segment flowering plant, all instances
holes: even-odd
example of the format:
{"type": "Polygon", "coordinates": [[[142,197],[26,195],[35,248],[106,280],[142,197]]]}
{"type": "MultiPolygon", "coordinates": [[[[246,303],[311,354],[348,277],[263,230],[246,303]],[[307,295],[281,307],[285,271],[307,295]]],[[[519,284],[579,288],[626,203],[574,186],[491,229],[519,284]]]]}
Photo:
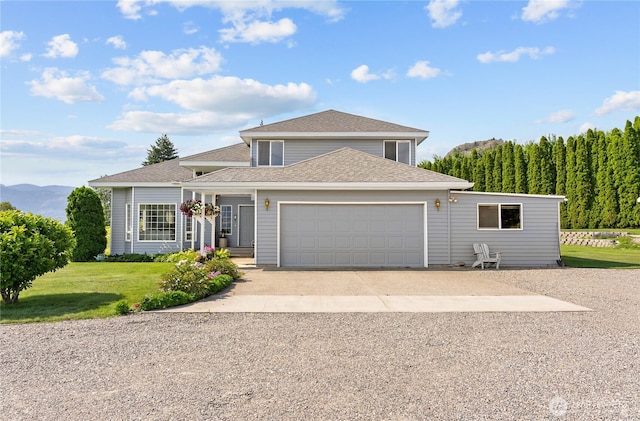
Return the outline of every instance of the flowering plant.
{"type": "Polygon", "coordinates": [[[190,199],[183,202],[180,206],[180,211],[188,217],[198,216],[202,215],[203,210],[204,211],[204,215],[210,217],[214,217],[220,214],[220,208],[210,203],[203,203],[198,199],[190,199]]]}

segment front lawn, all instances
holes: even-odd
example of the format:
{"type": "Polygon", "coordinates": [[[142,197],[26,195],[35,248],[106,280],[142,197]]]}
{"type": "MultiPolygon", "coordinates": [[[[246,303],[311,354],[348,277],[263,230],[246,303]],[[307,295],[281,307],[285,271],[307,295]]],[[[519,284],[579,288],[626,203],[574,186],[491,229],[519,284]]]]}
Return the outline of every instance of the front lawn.
{"type": "Polygon", "coordinates": [[[561,245],[561,251],[562,259],[566,266],[582,268],[632,269],[640,269],[640,249],[636,248],[604,247],[597,247],[573,245],[561,245]]]}
{"type": "Polygon", "coordinates": [[[120,300],[126,300],[131,304],[141,301],[146,295],[157,293],[161,274],[173,267],[174,263],[117,263],[92,262],[88,263],[72,263],[53,273],[48,273],[36,279],[31,288],[21,292],[17,303],[12,305],[0,304],[0,323],[55,321],[74,319],[104,318],[115,315],[114,303],[120,300]]]}

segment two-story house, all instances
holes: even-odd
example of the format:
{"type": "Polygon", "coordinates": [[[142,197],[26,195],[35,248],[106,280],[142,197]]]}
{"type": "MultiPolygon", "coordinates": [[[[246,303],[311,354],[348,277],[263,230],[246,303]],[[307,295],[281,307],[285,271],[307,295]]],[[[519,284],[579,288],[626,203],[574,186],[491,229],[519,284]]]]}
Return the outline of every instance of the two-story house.
{"type": "Polygon", "coordinates": [[[553,266],[559,258],[559,204],[565,197],[469,192],[473,184],[467,181],[416,167],[416,149],[429,135],[428,131],[331,110],[241,131],[242,143],[93,180],[88,185],[112,189],[111,254],[160,253],[219,244],[221,236],[229,246],[253,248],[255,264],[288,267],[424,267],[474,261],[473,243],[483,242],[503,251],[502,266],[553,266]],[[180,203],[193,198],[219,206],[220,213],[216,218],[186,217],[180,213],[180,203]]]}

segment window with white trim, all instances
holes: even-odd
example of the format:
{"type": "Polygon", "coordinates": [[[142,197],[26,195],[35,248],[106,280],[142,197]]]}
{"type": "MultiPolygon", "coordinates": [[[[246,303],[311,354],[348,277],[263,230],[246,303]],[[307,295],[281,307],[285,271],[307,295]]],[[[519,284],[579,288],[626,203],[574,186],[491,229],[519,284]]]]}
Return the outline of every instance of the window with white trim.
{"type": "Polygon", "coordinates": [[[478,229],[497,229],[501,230],[522,229],[522,204],[477,204],[478,214],[478,229]]]}
{"type": "Polygon", "coordinates": [[[221,205],[220,208],[220,232],[226,235],[230,235],[232,232],[232,205],[221,205]]]}
{"type": "Polygon", "coordinates": [[[176,241],[176,204],[139,204],[139,228],[138,241],[176,241]]]}
{"type": "Polygon", "coordinates": [[[284,141],[277,141],[261,140],[257,142],[257,166],[284,166],[284,141]]]}
{"type": "Polygon", "coordinates": [[[384,157],[392,160],[410,165],[411,163],[411,141],[384,141],[384,157]]]}
{"type": "Polygon", "coordinates": [[[132,220],[131,207],[131,203],[127,203],[126,205],[125,212],[125,241],[130,242],[132,237],[132,220]]]}
{"type": "Polygon", "coordinates": [[[185,241],[192,241],[193,239],[194,231],[193,233],[194,227],[193,218],[187,217],[185,215],[185,241]]]}

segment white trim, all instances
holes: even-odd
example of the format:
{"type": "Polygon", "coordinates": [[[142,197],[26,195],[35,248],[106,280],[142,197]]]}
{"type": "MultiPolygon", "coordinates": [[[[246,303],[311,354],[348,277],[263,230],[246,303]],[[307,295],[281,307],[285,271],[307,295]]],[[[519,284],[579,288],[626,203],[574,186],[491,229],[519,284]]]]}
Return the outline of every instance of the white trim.
{"type": "Polygon", "coordinates": [[[257,264],[258,262],[258,208],[259,210],[258,201],[258,190],[256,189],[253,194],[253,200],[255,208],[254,209],[254,263],[257,264]]]}
{"type": "Polygon", "coordinates": [[[391,159],[386,157],[386,143],[395,142],[395,153],[396,157],[394,161],[400,163],[405,163],[398,160],[398,143],[409,143],[409,162],[404,164],[412,165],[412,144],[411,140],[391,139],[383,139],[383,144],[382,157],[386,159],[391,159]]]}
{"type": "Polygon", "coordinates": [[[460,194],[477,195],[485,195],[483,196],[493,195],[507,197],[512,197],[535,198],[541,198],[561,200],[565,200],[566,198],[565,196],[555,195],[547,195],[531,194],[513,193],[491,192],[462,191],[453,190],[449,193],[456,195],[460,194]]]}
{"type": "Polygon", "coordinates": [[[215,191],[237,191],[242,188],[248,189],[271,190],[394,190],[392,191],[401,190],[424,191],[461,189],[472,188],[474,184],[469,182],[378,182],[372,183],[362,182],[341,182],[337,183],[327,182],[297,182],[293,181],[281,182],[247,182],[239,182],[185,183],[184,187],[190,190],[194,189],[205,190],[217,189],[215,191]]]}
{"type": "Polygon", "coordinates": [[[268,139],[256,139],[257,150],[256,157],[256,167],[285,167],[285,144],[284,140],[268,139]],[[269,142],[269,164],[259,164],[260,150],[260,142],[269,142]],[[278,165],[272,164],[273,157],[272,148],[273,143],[282,143],[282,164],[278,165]]]}
{"type": "Polygon", "coordinates": [[[183,182],[179,181],[165,182],[148,182],[126,181],[119,182],[90,182],[87,184],[91,187],[98,187],[102,188],[115,187],[174,187],[180,187],[183,182]]]}
{"type": "Polygon", "coordinates": [[[185,167],[249,167],[251,162],[245,161],[191,161],[185,160],[187,161],[181,161],[178,165],[185,167]]]}
{"type": "Polygon", "coordinates": [[[230,214],[230,232],[224,234],[227,235],[233,235],[233,205],[220,205],[220,226],[221,232],[222,234],[223,225],[223,221],[222,214],[223,216],[223,211],[222,211],[224,207],[227,207],[231,209],[230,214]]]}
{"type": "Polygon", "coordinates": [[[125,203],[125,242],[128,242],[132,241],[133,236],[132,232],[133,230],[132,211],[132,203],[125,203]]]}
{"type": "Polygon", "coordinates": [[[261,139],[265,140],[276,139],[292,139],[307,138],[316,140],[329,139],[369,139],[374,140],[387,138],[391,139],[414,140],[419,144],[429,136],[430,131],[400,132],[271,132],[255,130],[253,131],[241,131],[239,134],[245,143],[249,143],[253,140],[261,139]]]}
{"type": "Polygon", "coordinates": [[[134,245],[138,237],[137,233],[139,229],[137,222],[138,218],[135,214],[135,187],[131,187],[131,195],[132,211],[131,215],[132,221],[131,219],[132,229],[132,240],[130,243],[130,253],[134,255],[134,245]],[[135,220],[133,219],[135,216],[135,220]]]}
{"type": "Polygon", "coordinates": [[[479,231],[522,231],[524,228],[524,208],[523,203],[476,203],[476,229],[479,231]],[[498,228],[481,228],[479,224],[479,206],[498,206],[498,228]],[[502,212],[502,206],[520,206],[520,228],[502,228],[502,220],[501,216],[502,212]]]}
{"type": "MultiPolygon", "coordinates": [[[[146,202],[138,203],[138,210],[136,219],[138,227],[138,234],[135,240],[139,243],[156,243],[160,242],[169,243],[176,243],[178,240],[177,223],[177,219],[178,205],[175,203],[162,203],[146,202]],[[173,206],[174,220],[174,240],[168,240],[164,239],[158,240],[140,240],[140,209],[142,205],[170,206],[173,206]]],[[[146,219],[144,224],[146,227],[146,219]]]]}
{"type": "Polygon", "coordinates": [[[277,217],[276,226],[277,236],[276,240],[277,254],[277,267],[281,267],[281,232],[280,228],[281,222],[281,205],[365,205],[419,205],[423,206],[424,215],[423,220],[423,233],[424,247],[423,266],[428,269],[428,237],[427,214],[428,201],[405,201],[383,202],[378,202],[364,201],[360,202],[344,201],[345,202],[337,201],[277,201],[277,217]]]}

